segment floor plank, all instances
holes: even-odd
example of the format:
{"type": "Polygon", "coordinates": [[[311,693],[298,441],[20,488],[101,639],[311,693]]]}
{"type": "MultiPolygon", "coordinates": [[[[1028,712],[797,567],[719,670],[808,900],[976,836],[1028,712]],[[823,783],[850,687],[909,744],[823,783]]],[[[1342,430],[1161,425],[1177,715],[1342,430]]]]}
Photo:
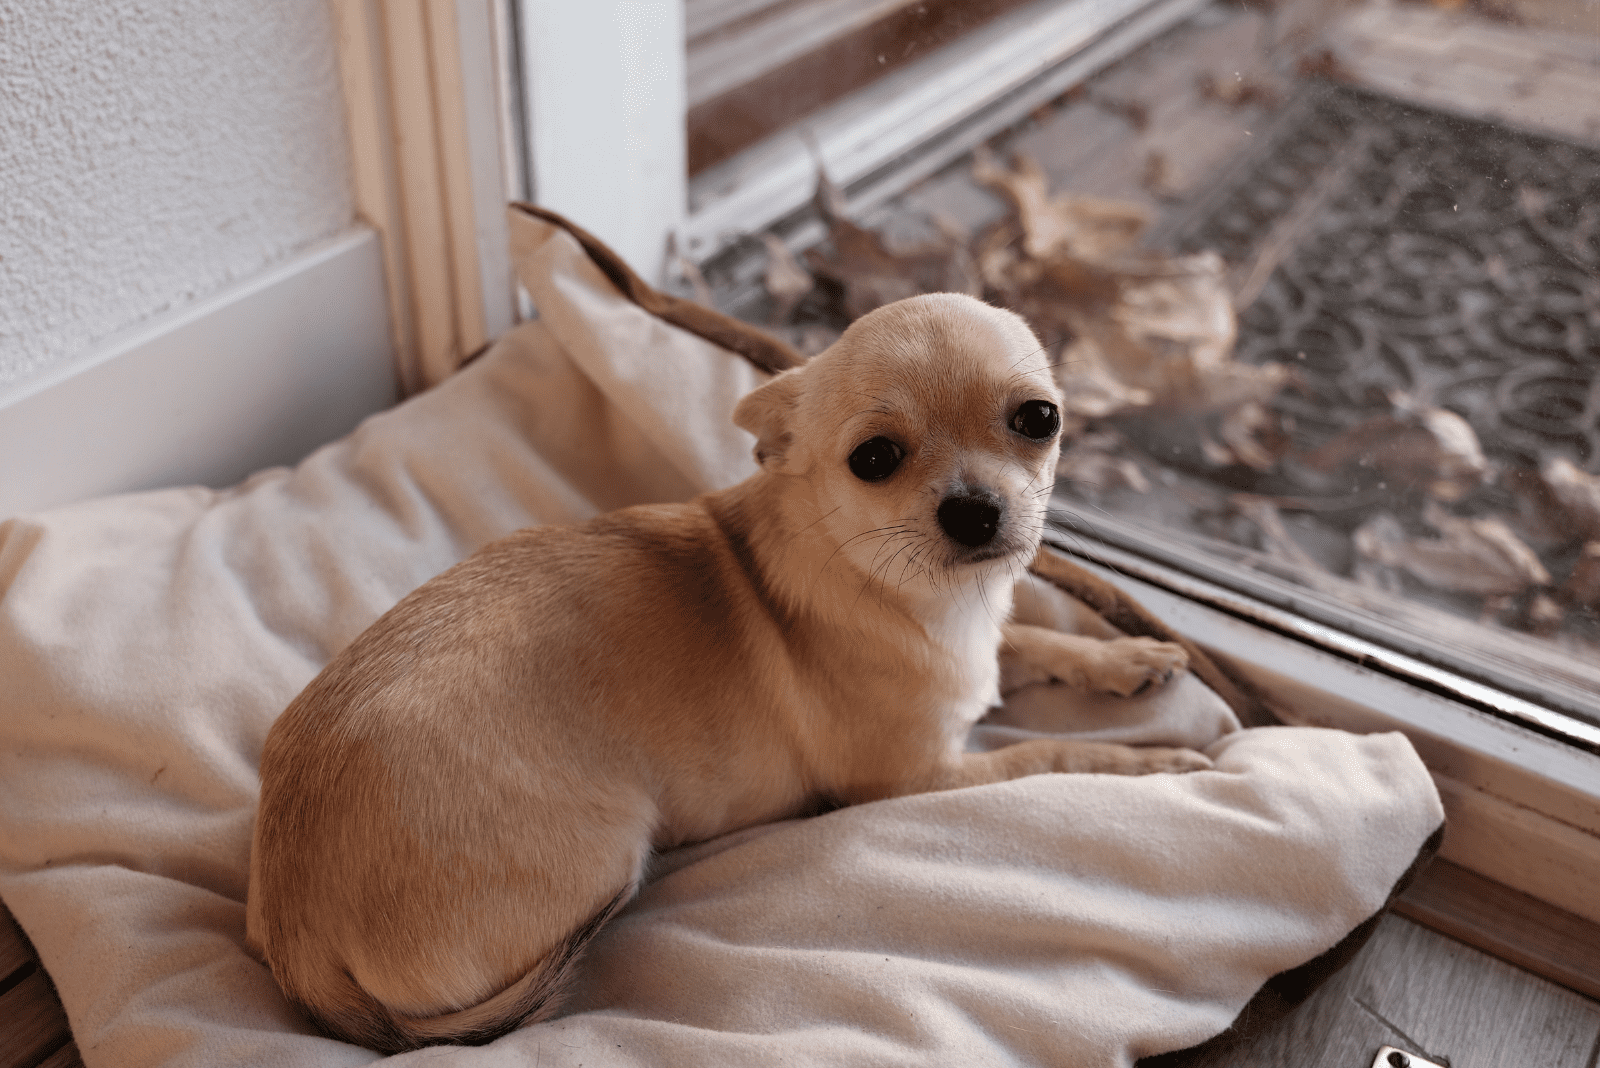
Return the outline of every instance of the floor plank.
{"type": "Polygon", "coordinates": [[[1430,107],[1486,117],[1514,126],[1590,143],[1600,142],[1600,21],[1590,14],[1587,34],[1564,26],[1549,30],[1500,25],[1423,5],[1368,5],[1341,22],[1330,36],[1331,51],[1348,78],[1383,93],[1430,107]]]}
{"type": "Polygon", "coordinates": [[[0,1068],[34,1068],[60,1048],[68,1035],[67,1021],[55,992],[44,972],[36,969],[20,982],[0,996],[0,1021],[4,1021],[4,1042],[0,1044],[0,1068]]]}
{"type": "Polygon", "coordinates": [[[1600,1004],[1398,917],[1385,919],[1381,939],[1375,939],[1354,978],[1350,997],[1363,1009],[1389,1022],[1412,1049],[1475,1068],[1524,1068],[1529,1065],[1586,1067],[1600,1035],[1600,1004]]]}
{"type": "Polygon", "coordinates": [[[1350,997],[1352,974],[1349,969],[1331,979],[1327,985],[1297,1010],[1241,1048],[1193,1061],[1188,1068],[1366,1068],[1379,1048],[1386,1044],[1405,1044],[1384,1021],[1359,1010],[1350,997]]]}
{"type": "Polygon", "coordinates": [[[29,945],[8,910],[0,904],[0,987],[4,987],[6,979],[21,969],[33,963],[35,958],[29,945]]]}
{"type": "Polygon", "coordinates": [[[83,1062],[75,1043],[70,1041],[39,1063],[38,1068],[84,1068],[83,1062]]]}
{"type": "Polygon", "coordinates": [[[1592,1068],[1600,1039],[1600,1004],[1392,914],[1384,919],[1363,952],[1294,1013],[1270,1027],[1241,1049],[1189,1059],[1185,1068],[1368,1068],[1380,1045],[1389,1044],[1462,1068],[1592,1068]]]}

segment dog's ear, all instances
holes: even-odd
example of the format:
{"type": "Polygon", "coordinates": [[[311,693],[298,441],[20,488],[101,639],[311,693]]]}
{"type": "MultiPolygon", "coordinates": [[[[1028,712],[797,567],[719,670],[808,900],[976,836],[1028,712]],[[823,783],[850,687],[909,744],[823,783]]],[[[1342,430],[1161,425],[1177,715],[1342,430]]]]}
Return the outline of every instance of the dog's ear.
{"type": "Polygon", "coordinates": [[[801,391],[800,368],[783,371],[769,382],[745,395],[734,409],[733,420],[737,426],[755,435],[757,440],[753,455],[762,466],[780,463],[793,439],[792,425],[801,391]]]}

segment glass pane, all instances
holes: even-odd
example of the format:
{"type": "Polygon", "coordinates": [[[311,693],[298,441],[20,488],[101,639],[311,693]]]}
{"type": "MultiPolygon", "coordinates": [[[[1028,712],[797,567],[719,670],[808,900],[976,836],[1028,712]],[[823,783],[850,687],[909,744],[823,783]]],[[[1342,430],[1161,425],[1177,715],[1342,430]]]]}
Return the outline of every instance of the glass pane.
{"type": "Polygon", "coordinates": [[[887,74],[915,62],[1028,0],[685,0],[686,40],[688,171],[694,176],[887,74]]]}
{"type": "Polygon", "coordinates": [[[768,299],[742,309],[811,351],[824,346],[851,317],[908,290],[965,289],[1022,311],[1054,352],[1076,430],[1064,454],[1057,500],[1067,524],[1600,724],[1600,8],[1586,0],[1487,0],[1482,3],[1214,6],[1101,73],[981,150],[865,218],[847,221],[842,193],[819,200],[829,237],[791,263],[780,240],[768,239],[768,299]]]}

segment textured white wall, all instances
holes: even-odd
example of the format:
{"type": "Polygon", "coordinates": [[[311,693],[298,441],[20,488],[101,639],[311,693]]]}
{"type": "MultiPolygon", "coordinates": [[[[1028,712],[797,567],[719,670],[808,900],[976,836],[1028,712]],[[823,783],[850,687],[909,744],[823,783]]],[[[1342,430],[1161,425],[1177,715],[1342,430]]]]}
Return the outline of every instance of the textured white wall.
{"type": "Polygon", "coordinates": [[[324,0],[0,0],[0,402],[109,335],[258,273],[273,262],[347,227],[352,221],[346,142],[332,22],[324,0]]]}

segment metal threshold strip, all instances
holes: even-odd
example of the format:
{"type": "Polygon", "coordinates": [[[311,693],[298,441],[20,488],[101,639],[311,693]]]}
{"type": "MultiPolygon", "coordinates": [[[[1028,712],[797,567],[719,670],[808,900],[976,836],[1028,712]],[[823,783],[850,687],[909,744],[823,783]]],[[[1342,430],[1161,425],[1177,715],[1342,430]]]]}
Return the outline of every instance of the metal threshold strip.
{"type": "MultiPolygon", "coordinates": [[[[744,237],[804,212],[814,192],[819,160],[848,196],[854,213],[870,210],[959,158],[984,141],[1206,6],[1211,0],[1041,0],[1004,16],[920,61],[895,72],[695,177],[690,186],[690,216],[681,228],[681,246],[691,259],[702,263],[736,246],[744,237]]],[[[786,235],[793,248],[810,244],[821,238],[820,226],[786,235]]]]}
{"type": "Polygon", "coordinates": [[[1459,659],[1430,646],[1425,635],[1410,633],[1300,587],[1217,560],[1207,560],[1200,551],[1113,519],[1054,507],[1045,541],[1058,549],[1347,660],[1592,753],[1600,754],[1600,727],[1550,705],[1528,693],[1511,693],[1512,680],[1468,675],[1459,659]]]}

